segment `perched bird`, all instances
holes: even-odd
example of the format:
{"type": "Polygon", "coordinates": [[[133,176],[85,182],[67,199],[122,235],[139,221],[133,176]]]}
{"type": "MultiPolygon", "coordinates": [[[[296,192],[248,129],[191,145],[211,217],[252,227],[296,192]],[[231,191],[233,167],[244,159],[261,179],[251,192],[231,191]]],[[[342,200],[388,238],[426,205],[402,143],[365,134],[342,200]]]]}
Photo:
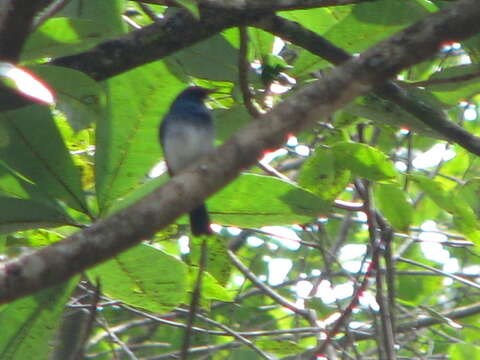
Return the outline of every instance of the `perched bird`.
{"type": "MultiPolygon", "coordinates": [[[[165,116],[160,127],[160,142],[163,149],[165,161],[170,175],[174,176],[201,157],[210,153],[214,147],[214,139],[215,135],[213,121],[212,117],[209,110],[205,105],[204,101],[212,90],[196,86],[192,86],[181,92],[173,102],[168,112],[165,116]]],[[[211,233],[209,218],[205,203],[196,208],[189,214],[192,234],[196,236],[211,233]]]]}

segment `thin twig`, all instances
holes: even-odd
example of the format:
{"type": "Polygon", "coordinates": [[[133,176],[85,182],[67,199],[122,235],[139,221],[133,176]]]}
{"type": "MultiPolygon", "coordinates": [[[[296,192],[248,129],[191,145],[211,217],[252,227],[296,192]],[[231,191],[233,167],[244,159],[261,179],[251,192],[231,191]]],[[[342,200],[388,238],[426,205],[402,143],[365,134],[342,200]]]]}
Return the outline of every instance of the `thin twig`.
{"type": "Polygon", "coordinates": [[[293,303],[286,299],[264,283],[253,274],[237,257],[232,251],[228,250],[228,255],[230,259],[240,272],[254,284],[258,288],[266,295],[270,297],[280,305],[287,308],[297,314],[305,318],[310,322],[311,316],[308,310],[300,309],[293,303]]]}
{"type": "Polygon", "coordinates": [[[191,338],[193,324],[195,319],[195,315],[197,311],[200,302],[202,283],[203,275],[205,270],[207,259],[207,240],[203,237],[201,245],[201,251],[199,263],[197,279],[196,280],[194,289],[191,296],[190,310],[187,323],[187,326],[184,333],[183,345],[182,346],[180,360],[186,360],[188,356],[191,338]]]}
{"type": "Polygon", "coordinates": [[[444,78],[439,78],[429,79],[424,81],[412,82],[399,82],[400,85],[406,87],[425,87],[434,85],[445,84],[449,84],[458,82],[462,82],[472,80],[480,77],[480,71],[472,73],[460,75],[444,78]]]}
{"type": "Polygon", "coordinates": [[[396,260],[426,269],[441,275],[462,283],[468,286],[473,287],[477,289],[480,289],[480,285],[476,283],[450,273],[448,273],[430,266],[423,264],[417,262],[412,260],[401,257],[398,257],[396,260]]]}
{"type": "Polygon", "coordinates": [[[101,318],[97,318],[96,321],[103,329],[107,332],[114,343],[120,346],[124,353],[128,356],[130,360],[138,360],[138,359],[135,355],[128,347],[125,343],[120,340],[116,334],[112,331],[110,329],[105,319],[103,317],[101,318]]]}
{"type": "Polygon", "coordinates": [[[160,19],[156,12],[143,2],[139,2],[139,5],[142,10],[152,21],[156,22],[160,21],[160,19]]]}
{"type": "Polygon", "coordinates": [[[258,118],[261,114],[258,110],[253,103],[253,97],[249,86],[248,75],[250,70],[250,66],[248,62],[248,32],[247,27],[243,26],[239,26],[239,32],[240,42],[238,63],[239,75],[239,83],[242,94],[244,104],[246,108],[250,115],[254,118],[258,118]]]}
{"type": "MultiPolygon", "coordinates": [[[[390,313],[390,308],[386,303],[384,294],[383,273],[379,271],[376,271],[376,299],[379,309],[381,331],[378,332],[383,342],[384,343],[379,343],[379,348],[382,348],[382,352],[386,360],[396,360],[395,347],[395,342],[393,330],[392,317],[390,313]]],[[[376,264],[376,270],[377,270],[381,267],[380,256],[381,251],[378,251],[383,245],[378,236],[378,231],[376,211],[373,207],[371,199],[371,191],[369,182],[365,181],[363,183],[363,189],[358,193],[363,197],[370,239],[370,245],[373,249],[372,254],[372,263],[376,264]]],[[[356,182],[357,186],[359,186],[359,182],[356,182]]]]}
{"type": "Polygon", "coordinates": [[[59,0],[52,4],[34,20],[33,26],[33,30],[37,29],[37,28],[64,8],[70,1],[71,0],[59,0]]]}
{"type": "MultiPolygon", "coordinates": [[[[215,326],[221,328],[224,332],[233,337],[243,344],[250,348],[259,354],[263,358],[268,360],[272,360],[273,358],[263,351],[253,343],[238,332],[237,332],[223,324],[214,320],[208,318],[202,315],[197,313],[195,317],[215,326]]],[[[185,312],[185,309],[178,309],[177,311],[185,312]]]]}

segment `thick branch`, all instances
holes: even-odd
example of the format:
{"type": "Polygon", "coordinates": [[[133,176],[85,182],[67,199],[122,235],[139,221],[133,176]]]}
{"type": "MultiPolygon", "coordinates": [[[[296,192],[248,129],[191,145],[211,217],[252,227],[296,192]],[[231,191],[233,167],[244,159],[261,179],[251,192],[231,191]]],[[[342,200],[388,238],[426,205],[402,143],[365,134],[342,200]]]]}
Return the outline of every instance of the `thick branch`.
{"type": "MultiPolygon", "coordinates": [[[[421,102],[407,91],[401,88],[392,81],[388,81],[374,89],[375,94],[380,97],[395,103],[414,116],[446,139],[450,141],[458,144],[474,154],[480,155],[480,137],[475,136],[456,124],[449,121],[443,112],[425,103],[421,102]]],[[[256,26],[261,28],[295,44],[300,46],[336,65],[340,64],[352,58],[347,52],[331,43],[314,32],[303,27],[299,24],[277,16],[273,16],[262,19],[256,26]]]]}
{"type": "Polygon", "coordinates": [[[180,10],[163,21],[153,24],[119,37],[106,41],[87,51],[53,60],[52,64],[73,68],[82,71],[97,80],[102,80],[124,72],[141,65],[160,59],[173,53],[210,37],[227,28],[255,23],[265,15],[282,10],[312,8],[356,3],[373,0],[273,0],[266,1],[260,0],[251,1],[239,0],[235,1],[213,0],[205,0],[205,6],[200,7],[201,15],[200,20],[195,19],[187,10],[180,10]]]}
{"type": "MultiPolygon", "coordinates": [[[[347,5],[374,1],[377,0],[297,0],[231,0],[227,1],[223,0],[199,0],[198,3],[202,6],[216,9],[231,10],[254,11],[274,11],[289,10],[308,9],[321,7],[347,5]]],[[[132,0],[135,1],[145,3],[172,6],[178,6],[178,4],[170,0],[132,0]]]]}
{"type": "Polygon", "coordinates": [[[229,27],[242,25],[260,18],[263,14],[253,12],[249,13],[216,10],[216,11],[203,10],[201,20],[196,20],[187,10],[179,10],[175,15],[167,17],[162,21],[131,32],[127,34],[104,42],[89,50],[82,53],[55,59],[51,64],[77,69],[97,80],[103,80],[134,68],[167,56],[179,50],[206,39],[229,27]]]}
{"type": "Polygon", "coordinates": [[[428,58],[437,52],[441,43],[446,40],[462,40],[480,31],[480,9],[476,0],[462,0],[456,2],[450,7],[428,17],[355,58],[334,69],[321,80],[313,83],[289,97],[258,121],[251,123],[208,157],[203,159],[173,179],[133,205],[64,240],[4,264],[0,270],[0,302],[6,302],[32,293],[38,290],[61,282],[73,275],[105,260],[151,236],[156,232],[174,221],[177,217],[193,208],[237,177],[242,170],[256,163],[265,149],[272,149],[281,145],[289,133],[295,133],[312,124],[320,118],[326,117],[358,96],[370,91],[372,87],[384,82],[398,71],[428,58]]]}

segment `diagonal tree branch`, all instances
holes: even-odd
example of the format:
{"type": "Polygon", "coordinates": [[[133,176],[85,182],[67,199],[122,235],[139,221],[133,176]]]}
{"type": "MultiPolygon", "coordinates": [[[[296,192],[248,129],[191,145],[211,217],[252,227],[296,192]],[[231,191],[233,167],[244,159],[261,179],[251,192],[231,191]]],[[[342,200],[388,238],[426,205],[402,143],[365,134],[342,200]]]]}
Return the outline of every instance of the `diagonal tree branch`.
{"type": "MultiPolygon", "coordinates": [[[[307,9],[331,6],[337,6],[367,2],[377,1],[375,0],[300,0],[302,1],[294,0],[231,0],[227,1],[223,0],[199,0],[198,2],[200,6],[213,8],[216,9],[233,10],[254,11],[271,11],[290,10],[307,9]]],[[[132,0],[137,2],[177,7],[179,5],[171,0],[132,0]]]]}
{"type": "Polygon", "coordinates": [[[54,65],[64,66],[80,70],[96,80],[103,80],[136,67],[162,58],[214,35],[227,28],[255,23],[263,17],[276,11],[296,9],[316,8],[337,5],[343,5],[375,0],[265,0],[246,1],[242,0],[231,1],[217,0],[206,0],[206,6],[200,6],[201,18],[196,20],[187,10],[180,10],[172,16],[168,16],[162,21],[131,32],[125,35],[106,41],[87,51],[77,54],[56,59],[50,62],[54,65]],[[182,34],[181,38],[177,34],[182,34]]]}
{"type": "MultiPolygon", "coordinates": [[[[456,124],[449,121],[444,113],[440,110],[420,101],[406,90],[401,88],[391,80],[373,89],[374,93],[381,98],[394,102],[448,140],[458,144],[474,154],[480,155],[480,137],[475,136],[456,124]]],[[[352,58],[347,52],[336,46],[314,32],[307,29],[301,25],[278,16],[271,16],[261,20],[256,26],[261,28],[297,45],[298,45],[336,65],[340,64],[352,58]]]]}
{"type": "Polygon", "coordinates": [[[261,121],[253,122],[234,136],[211,155],[201,160],[135,204],[59,242],[5,263],[0,269],[0,302],[4,303],[32,293],[45,287],[60,283],[73,275],[110,258],[122,251],[148,238],[236,178],[242,170],[254,164],[264,151],[281,145],[289,133],[295,133],[312,124],[318,119],[329,115],[358,96],[367,92],[380,83],[384,82],[402,69],[424,60],[436,53],[444,40],[460,41],[480,31],[480,8],[476,0],[460,0],[375,46],[357,58],[351,59],[333,70],[320,81],[315,82],[289,97],[264,116],[261,121]]]}

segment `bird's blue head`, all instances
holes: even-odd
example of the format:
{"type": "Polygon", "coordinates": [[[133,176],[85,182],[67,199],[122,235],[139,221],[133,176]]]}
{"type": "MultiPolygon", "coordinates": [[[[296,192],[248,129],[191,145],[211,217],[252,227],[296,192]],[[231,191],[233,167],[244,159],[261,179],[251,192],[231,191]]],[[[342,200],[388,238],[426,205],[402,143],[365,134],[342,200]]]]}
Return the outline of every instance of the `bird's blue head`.
{"type": "Polygon", "coordinates": [[[181,93],[178,95],[174,102],[174,106],[176,102],[177,103],[193,102],[196,103],[200,102],[201,103],[206,99],[208,95],[215,91],[212,90],[197,86],[191,86],[186,89],[181,93]]]}

